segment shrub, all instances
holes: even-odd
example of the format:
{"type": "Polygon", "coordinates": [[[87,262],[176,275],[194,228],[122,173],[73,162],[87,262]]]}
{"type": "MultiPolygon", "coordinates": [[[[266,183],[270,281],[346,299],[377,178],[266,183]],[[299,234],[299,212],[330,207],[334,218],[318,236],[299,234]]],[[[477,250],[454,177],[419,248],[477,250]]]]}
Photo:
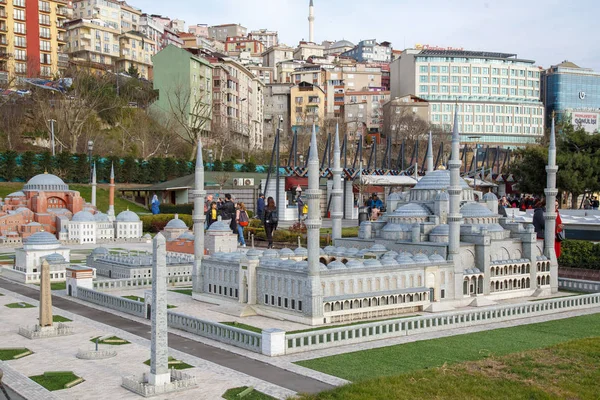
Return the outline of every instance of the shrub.
{"type": "MultiPolygon", "coordinates": [[[[144,232],[148,232],[155,233],[159,232],[164,229],[164,228],[169,221],[174,218],[174,214],[159,214],[155,215],[146,215],[141,217],[143,224],[143,228],[144,232]]],[[[192,217],[189,215],[182,214],[184,215],[179,215],[179,219],[186,223],[188,227],[192,227],[192,217]]]]}
{"type": "Polygon", "coordinates": [[[223,171],[228,172],[234,172],[235,170],[234,161],[232,160],[226,160],[223,164],[223,171]]]}
{"type": "Polygon", "coordinates": [[[600,245],[588,241],[576,240],[566,240],[562,242],[561,255],[558,261],[561,267],[579,268],[600,270],[600,245]]]}
{"type": "Polygon", "coordinates": [[[167,214],[179,214],[192,215],[193,213],[194,203],[188,203],[186,204],[180,204],[176,205],[166,204],[160,204],[160,212],[167,214]]]}
{"type": "Polygon", "coordinates": [[[215,160],[213,164],[212,171],[223,171],[223,166],[221,160],[215,160]]]}

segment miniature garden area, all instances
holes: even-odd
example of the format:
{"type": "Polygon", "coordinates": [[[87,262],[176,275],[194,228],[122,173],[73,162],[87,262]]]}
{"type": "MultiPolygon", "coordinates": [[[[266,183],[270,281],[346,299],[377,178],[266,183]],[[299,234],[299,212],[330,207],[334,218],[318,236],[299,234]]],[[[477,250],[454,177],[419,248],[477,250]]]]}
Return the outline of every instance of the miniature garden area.
{"type": "Polygon", "coordinates": [[[302,395],[303,400],[325,400],[334,399],[355,400],[364,399],[445,398],[498,399],[597,398],[600,388],[600,314],[579,317],[416,342],[298,362],[299,365],[349,380],[354,383],[315,395],[302,395]]]}
{"type": "Polygon", "coordinates": [[[54,372],[45,372],[41,375],[34,376],[30,376],[30,379],[34,381],[43,387],[50,391],[53,391],[71,388],[72,387],[84,381],[84,379],[79,377],[70,371],[58,371],[54,372]]]}
{"type": "Polygon", "coordinates": [[[5,361],[17,359],[33,354],[34,353],[30,350],[26,348],[10,348],[6,349],[0,349],[0,359],[1,361],[5,361]]]}

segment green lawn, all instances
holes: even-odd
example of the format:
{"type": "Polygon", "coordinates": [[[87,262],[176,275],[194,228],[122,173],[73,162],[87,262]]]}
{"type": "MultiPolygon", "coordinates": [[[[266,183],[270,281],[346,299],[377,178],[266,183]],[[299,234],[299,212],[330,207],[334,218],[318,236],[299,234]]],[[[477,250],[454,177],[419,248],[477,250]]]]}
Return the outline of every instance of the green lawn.
{"type": "MultiPolygon", "coordinates": [[[[124,345],[129,344],[131,343],[127,341],[116,336],[114,336],[101,340],[98,341],[99,344],[112,345],[124,345]]],[[[96,339],[100,338],[99,337],[95,337],[89,340],[92,341],[90,342],[96,343],[96,339]]]]}
{"type": "MultiPolygon", "coordinates": [[[[180,370],[194,368],[194,366],[188,364],[169,356],[168,360],[169,364],[169,369],[173,368],[177,370],[180,370]]],[[[144,364],[149,365],[151,364],[151,360],[149,359],[144,362],[144,364]]]]}
{"type": "Polygon", "coordinates": [[[570,341],[543,349],[525,351],[500,357],[494,356],[481,360],[417,371],[405,374],[371,379],[347,385],[314,395],[301,395],[298,400],[345,400],[432,399],[509,399],[598,399],[600,391],[600,338],[589,338],[570,341]]]}
{"type": "MultiPolygon", "coordinates": [[[[118,213],[127,209],[128,208],[132,211],[138,213],[149,213],[149,210],[136,204],[123,199],[118,196],[118,192],[116,190],[115,197],[115,212],[118,213]]],[[[108,210],[109,194],[109,190],[107,185],[102,185],[97,188],[97,206],[100,211],[105,212],[108,210]]],[[[0,197],[5,198],[8,194],[19,191],[23,188],[24,183],[10,182],[2,182],[0,185],[0,197]]],[[[91,185],[73,184],[68,184],[71,190],[79,191],[81,195],[87,202],[91,202],[91,185]]]]}
{"type": "MultiPolygon", "coordinates": [[[[342,230],[342,237],[357,237],[359,229],[357,225],[356,227],[343,227],[342,230]]],[[[320,232],[321,235],[326,234],[331,234],[332,232],[332,228],[322,228],[321,227],[320,232]]]]}
{"type": "Polygon", "coordinates": [[[245,324],[237,322],[221,322],[221,324],[222,324],[250,331],[258,333],[262,333],[262,329],[260,328],[245,324]]]}
{"type": "Polygon", "coordinates": [[[5,305],[6,307],[11,308],[32,308],[36,307],[28,303],[20,302],[18,303],[10,303],[5,305]]]}
{"type": "Polygon", "coordinates": [[[58,315],[53,315],[53,322],[60,323],[67,322],[71,322],[73,321],[65,317],[58,315]]]}
{"type": "Polygon", "coordinates": [[[242,398],[238,397],[238,394],[244,392],[248,387],[244,385],[243,387],[233,388],[226,391],[221,397],[227,400],[237,400],[241,399],[246,400],[275,400],[275,398],[267,395],[261,392],[254,390],[249,393],[242,398]]]}
{"type": "Polygon", "coordinates": [[[388,318],[389,319],[373,320],[369,320],[359,321],[347,324],[337,325],[327,325],[319,327],[293,331],[287,332],[285,333],[290,334],[301,333],[322,330],[335,328],[365,324],[375,322],[394,320],[415,317],[421,314],[414,314],[408,316],[388,318]]]}
{"type": "Polygon", "coordinates": [[[508,328],[492,330],[437,339],[414,342],[398,345],[297,362],[299,365],[352,381],[357,381],[412,372],[423,369],[439,367],[467,361],[471,361],[534,349],[542,348],[575,339],[600,336],[600,314],[591,315],[508,328]]]}
{"type": "MultiPolygon", "coordinates": [[[[132,295],[128,295],[126,296],[122,296],[122,297],[139,302],[143,302],[145,301],[144,298],[137,296],[132,295]]],[[[177,306],[168,304],[167,307],[169,309],[177,308],[177,306]]]]}
{"type": "Polygon", "coordinates": [[[169,291],[174,292],[182,294],[191,296],[192,294],[192,289],[182,289],[178,290],[171,290],[169,291]]]}
{"type": "MultiPolygon", "coordinates": [[[[51,282],[50,287],[51,285],[51,290],[66,290],[66,282],[51,282]]],[[[40,285],[40,283],[33,284],[39,287],[40,285]]]]}
{"type": "MultiPolygon", "coordinates": [[[[70,371],[58,371],[56,372],[46,372],[42,375],[30,376],[30,379],[34,381],[48,390],[51,391],[61,390],[66,388],[65,386],[71,383],[80,379],[80,378],[70,371]]],[[[79,383],[83,382],[82,379],[79,383]]]]}
{"type": "Polygon", "coordinates": [[[4,361],[8,360],[12,360],[16,357],[25,353],[30,352],[30,350],[26,348],[12,348],[10,349],[0,349],[0,360],[4,361]]]}

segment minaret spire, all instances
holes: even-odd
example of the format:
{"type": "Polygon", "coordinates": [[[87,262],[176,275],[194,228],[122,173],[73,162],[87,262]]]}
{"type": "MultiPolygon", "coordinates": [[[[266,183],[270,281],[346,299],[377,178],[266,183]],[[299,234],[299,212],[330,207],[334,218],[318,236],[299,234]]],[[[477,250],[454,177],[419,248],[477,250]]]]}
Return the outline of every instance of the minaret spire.
{"type": "Polygon", "coordinates": [[[315,21],[314,12],[314,5],[313,0],[310,0],[309,7],[309,15],[308,19],[309,23],[309,42],[314,43],[314,19],[315,21]]]}
{"type": "Polygon", "coordinates": [[[206,193],[204,189],[204,171],[202,151],[202,144],[199,139],[197,147],[197,154],[196,159],[194,187],[193,193],[194,201],[193,219],[194,227],[194,264],[192,273],[193,287],[193,293],[204,293],[204,275],[201,264],[205,249],[204,242],[204,225],[206,217],[204,213],[204,205],[206,193]]]}
{"type": "Polygon", "coordinates": [[[93,165],[92,176],[92,185],[91,202],[92,206],[96,206],[96,197],[97,183],[97,179],[96,164],[94,161],[93,165]]]}
{"type": "Polygon", "coordinates": [[[305,305],[303,309],[305,315],[315,321],[322,322],[323,310],[323,300],[320,276],[320,263],[319,259],[320,251],[320,240],[321,214],[320,205],[321,191],[319,188],[320,174],[315,124],[313,126],[308,164],[308,189],[306,193],[308,204],[308,217],[306,222],[307,230],[308,272],[309,285],[305,293],[305,305]]]}
{"type": "Polygon", "coordinates": [[[453,132],[452,135],[452,149],[451,158],[448,163],[450,178],[450,185],[448,189],[449,198],[449,213],[447,218],[449,227],[448,259],[454,261],[454,268],[455,280],[454,291],[454,298],[459,299],[463,298],[463,278],[464,268],[460,261],[459,253],[460,249],[460,226],[462,221],[462,217],[460,213],[460,203],[462,195],[462,189],[460,185],[460,170],[461,166],[460,153],[460,137],[458,129],[458,105],[456,105],[455,111],[453,132]]]}
{"type": "Polygon", "coordinates": [[[332,237],[334,240],[342,237],[342,219],[343,215],[342,202],[342,196],[343,192],[342,187],[342,181],[341,154],[339,136],[339,127],[336,123],[333,158],[333,168],[332,207],[331,217],[332,221],[332,237]]]}
{"type": "Polygon", "coordinates": [[[433,172],[434,170],[433,154],[432,145],[432,134],[430,130],[429,132],[428,142],[427,157],[427,174],[433,172]]]}
{"type": "Polygon", "coordinates": [[[115,221],[114,199],[115,193],[115,181],[114,164],[115,163],[111,164],[110,182],[109,189],[109,208],[107,214],[109,218],[110,222],[115,221]]]}
{"type": "Polygon", "coordinates": [[[555,203],[558,192],[556,186],[556,179],[558,168],[556,164],[556,152],[555,121],[553,117],[552,122],[548,152],[548,165],[546,166],[547,180],[547,186],[544,191],[546,196],[546,205],[544,235],[544,254],[550,261],[551,266],[550,270],[551,286],[551,290],[554,294],[558,289],[558,269],[555,248],[556,209],[555,203]]]}

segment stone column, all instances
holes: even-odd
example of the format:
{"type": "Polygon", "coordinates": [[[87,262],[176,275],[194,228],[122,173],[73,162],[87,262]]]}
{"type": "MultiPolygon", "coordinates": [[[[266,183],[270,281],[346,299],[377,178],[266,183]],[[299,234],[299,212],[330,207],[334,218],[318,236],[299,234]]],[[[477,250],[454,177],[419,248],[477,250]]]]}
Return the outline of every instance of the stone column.
{"type": "Polygon", "coordinates": [[[427,161],[427,166],[426,164],[427,169],[426,173],[428,174],[434,171],[434,162],[433,158],[432,141],[432,134],[430,130],[428,140],[427,161]]]}
{"type": "Polygon", "coordinates": [[[158,233],[153,240],[152,294],[151,311],[151,359],[149,379],[149,384],[160,386],[170,382],[170,374],[168,366],[168,336],[167,313],[167,278],[166,255],[166,240],[162,234],[158,233]]]}
{"type": "Polygon", "coordinates": [[[308,275],[309,283],[305,297],[304,314],[311,318],[318,318],[323,316],[323,300],[320,276],[320,264],[319,260],[320,246],[319,240],[321,223],[321,209],[320,205],[321,191],[319,188],[320,175],[315,125],[313,125],[310,148],[310,152],[308,164],[308,189],[305,194],[308,200],[308,217],[306,221],[307,231],[308,271],[308,275]]]}
{"type": "Polygon", "coordinates": [[[44,259],[41,264],[40,285],[40,293],[39,316],[39,326],[43,328],[46,327],[50,327],[53,325],[52,304],[51,296],[50,273],[50,267],[48,262],[44,259]]]}
{"type": "Polygon", "coordinates": [[[114,164],[112,164],[111,167],[110,179],[109,192],[109,208],[107,214],[111,222],[115,221],[114,199],[115,191],[115,181],[114,168],[114,164]]]}
{"type": "Polygon", "coordinates": [[[97,182],[96,165],[95,161],[93,165],[92,182],[91,205],[96,206],[96,198],[97,182]]]}
{"type": "Polygon", "coordinates": [[[448,163],[450,176],[450,185],[448,191],[449,197],[449,212],[448,216],[449,234],[448,259],[454,261],[454,298],[459,299],[463,297],[463,281],[464,269],[460,261],[459,253],[460,249],[460,228],[462,217],[459,210],[462,191],[460,184],[460,169],[461,165],[460,154],[460,138],[458,130],[458,104],[455,110],[453,134],[452,135],[452,151],[451,158],[448,163]]]}
{"type": "Polygon", "coordinates": [[[338,125],[336,123],[336,128],[334,145],[333,175],[332,203],[332,210],[331,214],[332,224],[332,239],[337,239],[342,237],[342,219],[343,215],[342,200],[342,196],[343,192],[342,187],[342,181],[341,177],[342,173],[341,162],[340,160],[341,156],[338,125]]]}
{"type": "Polygon", "coordinates": [[[204,293],[204,272],[201,264],[205,249],[204,240],[204,227],[206,216],[204,213],[204,207],[206,192],[204,189],[204,170],[202,152],[202,144],[199,139],[198,144],[195,171],[195,186],[192,194],[194,199],[193,221],[194,225],[194,262],[192,274],[193,288],[194,293],[204,293]]]}
{"type": "Polygon", "coordinates": [[[556,186],[556,179],[558,168],[556,164],[555,124],[553,117],[550,136],[550,140],[548,154],[548,165],[546,166],[547,178],[547,186],[544,191],[546,196],[546,206],[544,236],[544,254],[550,261],[551,269],[550,267],[551,289],[552,293],[558,292],[558,267],[555,249],[555,232],[557,215],[555,209],[556,196],[558,192],[556,186]]]}

